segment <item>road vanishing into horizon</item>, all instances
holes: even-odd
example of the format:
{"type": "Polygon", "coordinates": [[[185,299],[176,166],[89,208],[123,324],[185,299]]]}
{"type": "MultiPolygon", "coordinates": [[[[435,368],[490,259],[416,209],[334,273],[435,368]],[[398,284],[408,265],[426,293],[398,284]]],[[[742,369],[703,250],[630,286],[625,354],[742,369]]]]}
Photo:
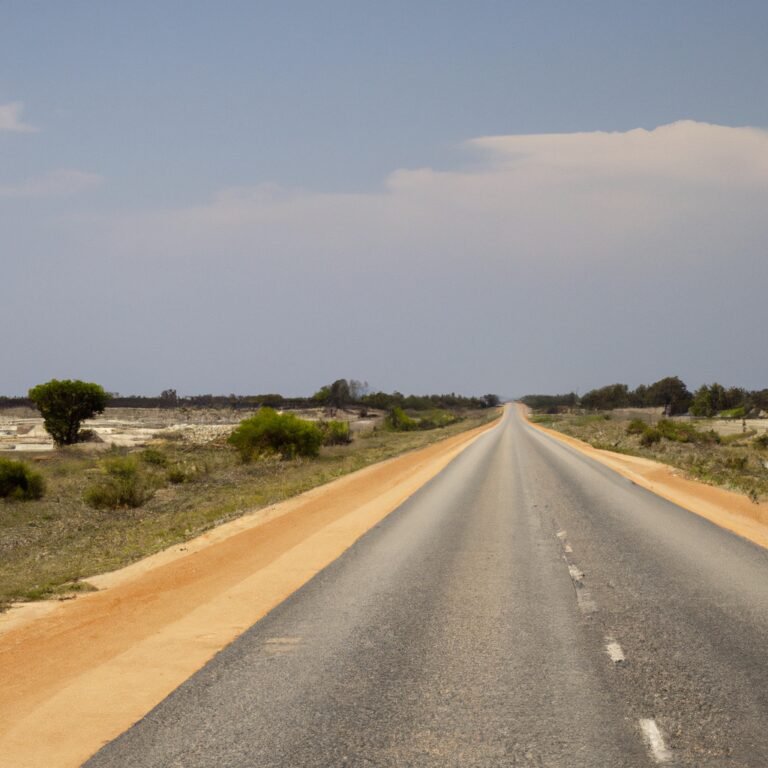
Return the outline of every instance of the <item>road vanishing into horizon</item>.
{"type": "Polygon", "coordinates": [[[333,563],[236,640],[143,719],[85,763],[90,768],[300,768],[421,766],[482,767],[645,768],[659,764],[700,768],[767,768],[768,756],[768,552],[656,496],[525,423],[516,409],[508,409],[499,426],[485,433],[444,470],[333,563]]]}

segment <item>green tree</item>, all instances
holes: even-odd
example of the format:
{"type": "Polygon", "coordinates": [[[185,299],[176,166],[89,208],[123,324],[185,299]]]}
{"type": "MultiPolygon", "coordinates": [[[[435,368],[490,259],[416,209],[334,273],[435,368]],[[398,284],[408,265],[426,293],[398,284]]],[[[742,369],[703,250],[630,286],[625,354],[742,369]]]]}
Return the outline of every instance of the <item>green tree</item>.
{"type": "Polygon", "coordinates": [[[342,408],[352,400],[350,390],[349,382],[345,379],[340,379],[333,382],[330,386],[329,404],[334,408],[342,408]]]}
{"type": "Polygon", "coordinates": [[[80,427],[82,421],[104,411],[109,397],[101,385],[75,380],[54,380],[38,385],[29,390],[28,396],[43,416],[45,428],[58,446],[75,444],[78,440],[80,427]]]}
{"type": "Polygon", "coordinates": [[[627,384],[618,383],[589,391],[582,396],[581,401],[582,406],[589,409],[602,410],[610,410],[616,408],[622,408],[627,406],[629,402],[629,396],[627,384]]]}
{"type": "Polygon", "coordinates": [[[666,415],[673,415],[687,412],[692,400],[692,396],[683,381],[677,376],[663,378],[648,387],[646,401],[648,406],[664,406],[666,415]]]}
{"type": "Polygon", "coordinates": [[[694,394],[690,408],[690,412],[695,416],[710,417],[716,412],[713,395],[713,388],[719,385],[712,385],[712,387],[703,384],[694,394]]]}

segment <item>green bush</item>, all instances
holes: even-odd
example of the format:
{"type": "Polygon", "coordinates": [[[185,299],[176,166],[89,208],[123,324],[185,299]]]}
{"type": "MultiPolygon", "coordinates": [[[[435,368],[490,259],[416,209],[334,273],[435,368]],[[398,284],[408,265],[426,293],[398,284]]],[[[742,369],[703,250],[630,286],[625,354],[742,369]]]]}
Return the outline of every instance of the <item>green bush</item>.
{"type": "Polygon", "coordinates": [[[140,471],[139,466],[135,458],[126,456],[115,456],[104,460],[103,465],[104,477],[87,488],[84,494],[84,499],[89,506],[98,509],[117,509],[123,507],[135,508],[141,506],[153,496],[154,489],[149,479],[140,471]]]}
{"type": "Polygon", "coordinates": [[[297,456],[317,456],[323,441],[323,432],[317,424],[297,417],[290,413],[280,414],[271,408],[263,407],[253,417],[243,420],[228,438],[228,442],[238,450],[243,461],[249,461],[262,454],[277,453],[284,459],[291,459],[297,456]]]}
{"type": "Polygon", "coordinates": [[[731,419],[743,419],[746,414],[746,410],[744,406],[740,406],[730,409],[721,411],[718,415],[720,418],[731,419]]]}
{"type": "Polygon", "coordinates": [[[16,500],[29,500],[42,498],[45,492],[45,483],[42,475],[30,469],[27,465],[20,461],[0,458],[0,498],[8,498],[16,500]]]}
{"type": "Polygon", "coordinates": [[[748,457],[743,455],[738,456],[730,456],[725,459],[725,464],[726,468],[738,471],[743,471],[747,469],[749,461],[748,457]]]}
{"type": "Polygon", "coordinates": [[[645,427],[640,439],[641,445],[648,447],[660,441],[662,436],[659,430],[651,427],[645,427]]]}
{"type": "Polygon", "coordinates": [[[199,465],[191,462],[183,461],[168,467],[166,474],[166,479],[173,484],[181,484],[194,481],[198,479],[200,475],[208,472],[209,468],[206,463],[199,465]]]}
{"type": "Polygon", "coordinates": [[[768,432],[764,432],[763,434],[755,438],[753,442],[758,448],[763,449],[768,449],[768,432]]]}
{"type": "Polygon", "coordinates": [[[395,431],[412,431],[418,429],[419,425],[417,421],[409,417],[401,407],[395,406],[390,411],[385,420],[386,426],[395,431]]]}
{"type": "Polygon", "coordinates": [[[168,457],[161,451],[155,448],[149,447],[142,451],[140,455],[144,462],[150,465],[160,467],[165,467],[168,463],[168,457]]]}
{"type": "Polygon", "coordinates": [[[441,428],[448,426],[462,420],[462,417],[450,411],[442,409],[431,409],[418,420],[418,428],[422,430],[441,428]]]}
{"type": "Polygon", "coordinates": [[[327,446],[348,444],[352,441],[349,424],[347,421],[332,420],[330,421],[321,421],[317,424],[323,435],[323,445],[327,446]]]}
{"type": "Polygon", "coordinates": [[[167,481],[173,484],[182,484],[190,479],[190,477],[188,473],[182,465],[176,463],[176,465],[169,467],[166,473],[167,481]]]}
{"type": "Polygon", "coordinates": [[[645,430],[647,425],[640,419],[633,419],[627,427],[626,432],[628,434],[642,434],[645,430]]]}
{"type": "Polygon", "coordinates": [[[692,424],[684,422],[678,422],[667,419],[661,419],[658,424],[657,428],[661,436],[671,441],[683,443],[720,443],[720,436],[712,430],[705,432],[701,432],[692,424]]]}

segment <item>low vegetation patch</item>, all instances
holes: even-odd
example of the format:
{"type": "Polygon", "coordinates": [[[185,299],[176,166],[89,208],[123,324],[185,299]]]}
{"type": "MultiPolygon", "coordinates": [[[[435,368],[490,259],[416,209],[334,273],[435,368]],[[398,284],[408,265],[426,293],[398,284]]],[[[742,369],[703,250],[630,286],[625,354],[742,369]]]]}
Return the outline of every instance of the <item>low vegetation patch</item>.
{"type": "Polygon", "coordinates": [[[349,423],[345,421],[332,420],[328,421],[321,421],[317,423],[322,435],[322,445],[326,446],[341,445],[349,444],[352,440],[350,430],[349,423]]]}
{"type": "Polygon", "coordinates": [[[433,409],[421,412],[414,416],[410,415],[401,407],[395,406],[389,412],[385,420],[385,426],[390,430],[403,432],[423,430],[439,429],[459,422],[463,419],[460,414],[444,409],[433,409]]]}
{"type": "MultiPolygon", "coordinates": [[[[614,417],[606,420],[606,414],[562,414],[547,424],[564,433],[585,441],[597,448],[646,457],[675,466],[693,478],[745,493],[753,502],[768,498],[768,461],[764,453],[768,447],[768,432],[754,438],[754,431],[722,435],[711,429],[700,429],[695,422],[673,418],[661,418],[654,425],[643,420],[614,417]]],[[[535,415],[533,420],[551,419],[550,415],[535,415]]]]}
{"type": "Polygon", "coordinates": [[[0,458],[0,498],[26,501],[41,498],[45,492],[45,483],[41,474],[30,469],[27,465],[20,461],[0,458]]]}
{"type": "Polygon", "coordinates": [[[316,423],[301,419],[290,413],[280,414],[272,408],[265,407],[260,409],[256,415],[242,421],[229,438],[229,443],[237,449],[243,462],[247,462],[266,454],[278,454],[285,460],[301,457],[316,457],[324,440],[324,432],[316,423]]]}
{"type": "Polygon", "coordinates": [[[95,509],[103,509],[136,508],[141,506],[152,497],[156,488],[152,477],[146,474],[140,467],[136,458],[131,456],[114,456],[103,460],[103,477],[87,487],[84,494],[84,498],[87,504],[95,509]]]}
{"type": "MultiPolygon", "coordinates": [[[[87,588],[87,577],[118,568],[142,557],[188,539],[251,510],[273,504],[345,474],[408,451],[417,449],[497,418],[498,408],[465,412],[463,420],[438,429],[399,432],[372,426],[352,441],[318,445],[316,456],[301,455],[298,450],[282,452],[271,443],[267,451],[257,439],[253,448],[244,443],[250,460],[243,463],[238,439],[228,444],[224,438],[202,445],[191,445],[179,440],[159,440],[150,447],[137,451],[111,450],[106,455],[75,446],[45,454],[26,454],[25,463],[47,483],[48,490],[43,498],[24,501],[10,496],[0,507],[0,610],[12,601],[47,598],[87,588]]],[[[336,427],[331,429],[339,438],[347,431],[336,427]]],[[[322,436],[318,422],[306,422],[322,436]]]]}
{"type": "Polygon", "coordinates": [[[385,424],[388,429],[401,432],[414,431],[418,429],[418,421],[407,415],[403,408],[395,406],[389,412],[385,420],[385,424]]]}

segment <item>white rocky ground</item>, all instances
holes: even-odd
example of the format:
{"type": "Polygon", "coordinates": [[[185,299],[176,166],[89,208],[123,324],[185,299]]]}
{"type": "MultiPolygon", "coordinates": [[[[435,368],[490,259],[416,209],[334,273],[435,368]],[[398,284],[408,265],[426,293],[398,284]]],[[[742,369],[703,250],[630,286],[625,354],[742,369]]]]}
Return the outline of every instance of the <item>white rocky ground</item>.
{"type": "MultiPolygon", "coordinates": [[[[105,413],[83,423],[82,427],[93,432],[97,439],[92,443],[84,444],[94,447],[115,445],[128,447],[139,446],[172,433],[183,441],[198,444],[206,443],[232,431],[242,419],[252,416],[253,412],[224,409],[175,409],[107,408],[105,413]]],[[[0,452],[21,451],[48,451],[53,449],[53,443],[44,428],[42,418],[32,409],[16,408],[0,411],[0,452]]],[[[351,431],[358,431],[375,423],[372,419],[359,419],[355,413],[338,412],[330,418],[349,420],[351,431]]],[[[321,408],[308,411],[295,411],[299,417],[315,420],[325,416],[321,408]]]]}

